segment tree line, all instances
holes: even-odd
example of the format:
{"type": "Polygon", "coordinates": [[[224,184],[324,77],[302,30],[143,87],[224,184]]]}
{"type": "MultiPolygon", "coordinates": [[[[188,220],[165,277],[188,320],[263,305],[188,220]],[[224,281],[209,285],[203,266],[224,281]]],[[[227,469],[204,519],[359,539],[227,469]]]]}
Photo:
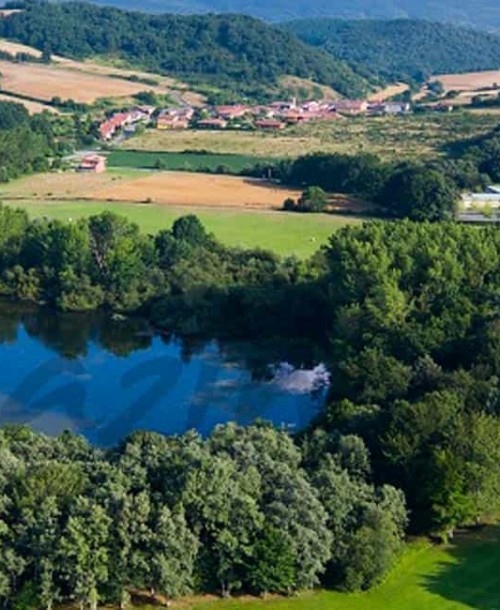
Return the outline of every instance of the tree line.
{"type": "Polygon", "coordinates": [[[500,133],[498,129],[472,141],[461,141],[450,146],[446,156],[425,161],[383,161],[378,156],[366,153],[354,155],[334,153],[315,153],[277,163],[273,168],[274,175],[284,183],[292,186],[307,188],[301,200],[284,202],[284,209],[301,212],[322,212],[328,208],[327,192],[354,195],[373,204],[373,215],[422,221],[451,220],[455,215],[461,191],[482,189],[491,182],[500,181],[500,133]]]}
{"type": "Polygon", "coordinates": [[[137,433],[110,450],[97,449],[69,432],[50,439],[23,427],[9,426],[0,430],[0,597],[6,608],[51,608],[56,604],[69,602],[94,610],[98,603],[117,603],[122,608],[141,590],[173,598],[193,592],[264,594],[270,592],[288,593],[323,583],[350,590],[364,589],[380,581],[400,554],[407,517],[403,494],[390,486],[373,486],[368,455],[362,441],[353,435],[318,433],[299,446],[288,434],[261,423],[244,428],[232,424],[218,427],[207,440],[192,432],[180,437],[168,437],[153,433],[137,433]]]}
{"type": "Polygon", "coordinates": [[[296,202],[288,200],[284,203],[284,210],[301,212],[322,212],[328,210],[328,201],[327,192],[353,195],[361,198],[373,205],[371,214],[399,218],[409,218],[417,221],[432,220],[451,220],[454,216],[459,198],[459,188],[452,176],[441,171],[438,163],[405,162],[401,163],[385,162],[376,156],[369,154],[356,155],[316,153],[281,163],[277,171],[284,183],[298,187],[307,187],[301,199],[296,202]]]}

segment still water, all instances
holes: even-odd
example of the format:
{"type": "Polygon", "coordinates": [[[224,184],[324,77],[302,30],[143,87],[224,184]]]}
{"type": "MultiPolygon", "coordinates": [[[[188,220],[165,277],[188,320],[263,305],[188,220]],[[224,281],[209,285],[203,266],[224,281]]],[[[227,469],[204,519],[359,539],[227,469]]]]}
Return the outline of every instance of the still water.
{"type": "Polygon", "coordinates": [[[82,434],[95,444],[109,447],[137,429],[179,434],[193,428],[207,435],[216,424],[233,421],[246,425],[259,417],[292,431],[302,428],[321,410],[328,383],[328,376],[323,366],[315,363],[314,359],[284,345],[263,348],[247,343],[208,341],[191,341],[155,334],[145,321],[136,319],[117,320],[101,315],[63,315],[39,309],[27,309],[0,302],[0,426],[9,423],[28,424],[40,431],[54,435],[66,430],[82,434]]]}

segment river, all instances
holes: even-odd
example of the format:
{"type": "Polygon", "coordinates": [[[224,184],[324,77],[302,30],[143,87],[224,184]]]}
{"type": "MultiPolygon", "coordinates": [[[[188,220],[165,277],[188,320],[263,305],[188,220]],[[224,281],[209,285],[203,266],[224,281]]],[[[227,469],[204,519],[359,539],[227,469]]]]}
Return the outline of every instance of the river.
{"type": "Polygon", "coordinates": [[[244,425],[263,418],[292,432],[302,428],[321,410],[328,383],[328,375],[324,367],[303,351],[286,345],[261,346],[246,342],[223,342],[215,340],[189,340],[156,334],[142,319],[117,319],[101,314],[59,314],[48,310],[27,308],[0,302],[0,424],[27,424],[40,431],[54,436],[67,429],[82,435],[98,446],[114,445],[135,430],[148,430],[171,434],[181,434],[192,428],[206,436],[217,424],[233,421],[244,425]]]}

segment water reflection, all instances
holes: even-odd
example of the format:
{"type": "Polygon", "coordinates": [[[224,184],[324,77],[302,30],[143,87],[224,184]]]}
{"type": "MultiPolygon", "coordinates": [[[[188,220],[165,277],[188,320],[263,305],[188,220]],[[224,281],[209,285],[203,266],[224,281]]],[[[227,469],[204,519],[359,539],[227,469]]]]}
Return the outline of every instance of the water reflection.
{"type": "Polygon", "coordinates": [[[315,357],[294,346],[275,345],[264,348],[252,344],[211,341],[183,341],[178,338],[155,334],[143,319],[115,319],[101,314],[79,315],[57,315],[42,309],[19,308],[0,304],[0,423],[27,423],[42,431],[53,434],[69,429],[83,434],[99,445],[111,445],[137,428],[180,434],[193,427],[205,435],[218,423],[234,420],[244,425],[260,417],[289,428],[302,428],[320,411],[329,375],[321,365],[314,366],[315,357]]]}

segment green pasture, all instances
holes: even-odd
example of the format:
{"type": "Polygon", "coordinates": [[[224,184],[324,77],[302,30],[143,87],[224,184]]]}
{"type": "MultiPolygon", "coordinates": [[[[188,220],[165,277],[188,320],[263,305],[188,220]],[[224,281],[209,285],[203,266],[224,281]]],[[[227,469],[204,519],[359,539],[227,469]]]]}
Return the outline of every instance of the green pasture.
{"type": "Polygon", "coordinates": [[[305,258],[313,254],[321,245],[326,243],[330,235],[339,228],[347,224],[360,221],[352,217],[328,215],[307,215],[274,211],[258,211],[211,209],[163,206],[153,204],[111,203],[92,201],[60,201],[4,200],[6,204],[25,209],[33,217],[46,217],[64,220],[74,220],[109,210],[122,214],[140,226],[145,232],[152,233],[171,226],[175,219],[186,214],[195,213],[210,232],[226,245],[248,248],[262,248],[271,250],[282,256],[294,255],[301,258],[305,258]]]}

